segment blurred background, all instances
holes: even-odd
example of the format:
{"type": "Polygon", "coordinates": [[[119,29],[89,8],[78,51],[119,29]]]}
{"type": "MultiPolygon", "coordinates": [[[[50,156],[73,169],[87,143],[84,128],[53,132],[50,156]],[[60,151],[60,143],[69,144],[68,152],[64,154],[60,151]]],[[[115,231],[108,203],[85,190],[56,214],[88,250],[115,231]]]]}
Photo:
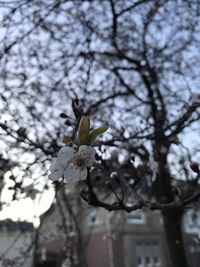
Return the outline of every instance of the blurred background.
{"type": "Polygon", "coordinates": [[[0,267],[69,267],[73,266],[90,267],[197,267],[200,259],[200,212],[199,197],[200,119],[200,2],[196,0],[93,0],[89,1],[81,0],[6,0],[0,2],[0,168],[0,267]],[[87,187],[79,184],[64,184],[60,181],[54,183],[48,179],[49,167],[52,159],[63,145],[62,140],[64,136],[75,138],[78,123],[82,115],[87,115],[90,119],[92,129],[108,123],[109,129],[94,145],[96,152],[96,163],[92,172],[92,177],[97,196],[111,204],[118,202],[120,193],[115,182],[111,191],[108,183],[112,172],[118,172],[123,182],[124,192],[124,202],[127,206],[142,202],[141,209],[128,213],[124,211],[108,211],[102,208],[89,205],[81,198],[80,191],[87,195],[87,187]],[[173,204],[171,209],[154,209],[152,203],[173,204]]]}

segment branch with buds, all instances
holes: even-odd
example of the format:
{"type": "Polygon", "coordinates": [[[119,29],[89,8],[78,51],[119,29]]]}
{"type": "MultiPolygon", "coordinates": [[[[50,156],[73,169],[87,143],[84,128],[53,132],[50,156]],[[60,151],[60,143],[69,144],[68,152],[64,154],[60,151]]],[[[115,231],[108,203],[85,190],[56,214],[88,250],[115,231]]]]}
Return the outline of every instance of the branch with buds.
{"type": "MultiPolygon", "coordinates": [[[[134,192],[140,181],[150,169],[154,179],[152,177],[152,183],[155,182],[155,174],[156,170],[152,166],[152,161],[150,158],[148,163],[141,164],[136,167],[131,159],[127,160],[123,165],[122,169],[126,169],[133,178],[133,183],[127,183],[122,173],[122,175],[115,171],[111,172],[109,179],[106,180],[104,184],[109,192],[117,199],[111,204],[101,200],[95,190],[98,186],[94,182],[91,177],[91,172],[95,172],[96,151],[92,146],[97,137],[107,131],[108,126],[102,126],[93,130],[91,130],[89,117],[82,116],[79,121],[76,134],[74,139],[67,137],[63,137],[63,143],[66,145],[60,149],[57,158],[54,158],[50,168],[51,173],[50,173],[49,178],[53,181],[60,181],[68,183],[76,183],[81,181],[84,186],[80,191],[81,198],[90,205],[97,207],[102,207],[109,211],[118,210],[122,210],[129,212],[143,208],[148,208],[152,210],[161,210],[182,209],[191,203],[200,199],[200,191],[194,193],[187,198],[183,198],[180,189],[175,187],[171,187],[171,192],[174,196],[173,201],[166,203],[159,203],[153,200],[147,200],[138,195],[134,192]],[[133,194],[134,202],[133,206],[127,205],[125,198],[126,196],[125,187],[129,187],[133,194]]],[[[193,161],[190,165],[191,170],[197,175],[194,181],[198,181],[200,177],[200,172],[198,164],[193,161]]],[[[66,118],[62,112],[61,117],[66,118]]],[[[158,163],[156,163],[156,168],[158,168],[158,163]]]]}

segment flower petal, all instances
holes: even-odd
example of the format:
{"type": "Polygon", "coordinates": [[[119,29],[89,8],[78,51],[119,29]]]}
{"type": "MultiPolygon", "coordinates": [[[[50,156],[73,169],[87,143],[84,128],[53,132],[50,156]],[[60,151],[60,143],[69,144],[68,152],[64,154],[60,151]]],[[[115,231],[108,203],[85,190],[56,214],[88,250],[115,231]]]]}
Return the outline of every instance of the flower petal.
{"type": "Polygon", "coordinates": [[[58,153],[58,162],[62,165],[64,165],[68,163],[77,153],[74,149],[68,146],[65,146],[61,148],[58,153]]]}
{"type": "Polygon", "coordinates": [[[80,146],[78,153],[78,155],[82,157],[87,159],[86,162],[86,167],[91,167],[95,161],[95,154],[96,152],[94,148],[90,146],[89,146],[84,145],[80,146]]]}
{"type": "Polygon", "coordinates": [[[68,182],[77,182],[77,181],[85,179],[87,176],[87,169],[85,168],[78,168],[78,167],[74,165],[70,165],[64,172],[64,177],[67,183],[68,182]]]}
{"type": "Polygon", "coordinates": [[[48,177],[51,181],[56,181],[60,179],[58,178],[61,178],[63,173],[62,169],[61,171],[56,171],[49,174],[48,177]]]}
{"type": "Polygon", "coordinates": [[[58,159],[59,158],[53,158],[52,162],[49,169],[50,169],[51,172],[55,172],[61,170],[63,167],[61,163],[58,159]]]}

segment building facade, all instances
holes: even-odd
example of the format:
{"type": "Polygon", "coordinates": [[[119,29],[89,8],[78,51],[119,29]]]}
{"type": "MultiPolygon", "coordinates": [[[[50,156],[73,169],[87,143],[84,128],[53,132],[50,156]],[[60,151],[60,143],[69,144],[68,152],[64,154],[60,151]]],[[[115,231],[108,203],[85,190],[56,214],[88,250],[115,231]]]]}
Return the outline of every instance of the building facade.
{"type": "Polygon", "coordinates": [[[35,232],[32,223],[24,222],[16,222],[9,219],[0,221],[0,267],[8,267],[12,266],[19,267],[33,267],[33,256],[35,245],[34,243],[35,239],[35,232]]]}
{"type": "MultiPolygon", "coordinates": [[[[59,199],[52,206],[48,212],[42,216],[38,237],[37,250],[38,255],[35,267],[69,267],[73,266],[102,267],[170,267],[170,263],[164,234],[162,218],[159,211],[140,210],[130,213],[120,211],[114,212],[109,212],[101,208],[93,208],[82,202],[77,200],[76,195],[71,195],[67,200],[59,199]],[[69,208],[71,204],[75,207],[73,211],[69,208]],[[74,218],[76,221],[74,225],[74,218]]],[[[184,216],[183,223],[184,243],[189,263],[191,267],[198,267],[200,259],[200,240],[199,236],[200,230],[200,221],[199,210],[189,209],[184,216]]]]}

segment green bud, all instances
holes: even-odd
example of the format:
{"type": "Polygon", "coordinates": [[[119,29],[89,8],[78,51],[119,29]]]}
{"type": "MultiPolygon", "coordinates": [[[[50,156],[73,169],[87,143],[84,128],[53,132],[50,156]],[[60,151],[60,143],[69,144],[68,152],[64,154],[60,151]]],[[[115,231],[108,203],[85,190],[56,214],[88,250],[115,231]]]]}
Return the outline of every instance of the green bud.
{"type": "Polygon", "coordinates": [[[102,126],[94,130],[89,134],[88,141],[88,145],[90,145],[95,141],[98,136],[102,134],[108,130],[108,126],[106,125],[104,126],[102,126]]]}
{"type": "Polygon", "coordinates": [[[62,142],[66,145],[68,145],[72,143],[72,140],[68,137],[64,137],[62,140],[62,142]]]}
{"type": "Polygon", "coordinates": [[[78,132],[77,132],[80,145],[86,144],[87,143],[90,127],[90,123],[89,119],[85,116],[82,116],[79,124],[78,132]]]}

